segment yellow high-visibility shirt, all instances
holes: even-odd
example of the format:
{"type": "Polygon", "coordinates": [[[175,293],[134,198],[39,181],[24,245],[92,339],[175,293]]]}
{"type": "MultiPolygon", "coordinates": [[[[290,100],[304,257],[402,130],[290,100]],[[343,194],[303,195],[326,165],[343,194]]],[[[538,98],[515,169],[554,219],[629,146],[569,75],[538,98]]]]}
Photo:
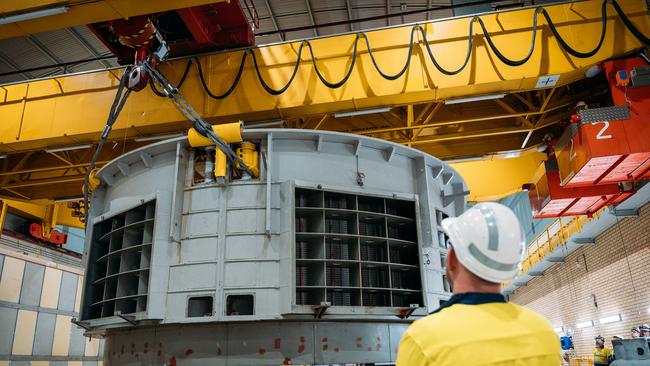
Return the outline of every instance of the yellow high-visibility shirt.
{"type": "Polygon", "coordinates": [[[594,364],[595,366],[602,365],[609,365],[609,358],[613,353],[612,349],[606,348],[601,349],[599,348],[594,348],[594,364]]]}
{"type": "Polygon", "coordinates": [[[502,294],[467,293],[455,295],[444,305],[434,313],[413,323],[403,335],[398,349],[397,366],[417,366],[421,365],[440,366],[511,366],[515,365],[538,366],[555,366],[561,364],[561,348],[559,338],[550,325],[542,316],[515,304],[507,302],[502,294]]]}

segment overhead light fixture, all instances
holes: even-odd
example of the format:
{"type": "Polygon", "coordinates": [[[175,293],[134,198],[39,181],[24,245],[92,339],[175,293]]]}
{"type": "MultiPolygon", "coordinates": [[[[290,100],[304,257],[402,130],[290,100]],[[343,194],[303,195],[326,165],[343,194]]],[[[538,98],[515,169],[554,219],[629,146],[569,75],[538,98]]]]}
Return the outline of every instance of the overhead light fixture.
{"type": "Polygon", "coordinates": [[[389,107],[382,107],[384,108],[379,108],[362,110],[346,112],[336,113],[334,115],[335,118],[339,118],[355,116],[372,114],[389,112],[392,109],[389,107]]]}
{"type": "Polygon", "coordinates": [[[586,321],[578,323],[576,325],[577,328],[580,329],[591,327],[595,326],[594,325],[594,321],[592,320],[588,320],[590,321],[586,321]]]}
{"type": "Polygon", "coordinates": [[[138,137],[133,140],[137,142],[153,141],[169,139],[180,137],[185,135],[182,133],[176,133],[172,134],[156,135],[150,136],[138,137]]]}
{"type": "Polygon", "coordinates": [[[602,318],[599,320],[601,324],[607,324],[617,322],[622,320],[621,314],[617,314],[617,315],[610,316],[602,318]]]}
{"type": "Polygon", "coordinates": [[[506,151],[486,156],[486,157],[490,157],[494,159],[502,159],[515,158],[520,156],[522,152],[521,150],[513,150],[511,151],[506,151]]]}
{"type": "Polygon", "coordinates": [[[2,154],[1,156],[0,154],[0,159],[4,159],[8,157],[7,156],[6,154],[2,154]]]}
{"type": "Polygon", "coordinates": [[[64,147],[48,149],[44,150],[48,153],[52,153],[68,151],[75,150],[91,148],[93,144],[87,144],[83,145],[73,146],[68,147],[64,147]]]}
{"type": "Polygon", "coordinates": [[[267,121],[255,122],[249,123],[245,125],[245,128],[249,129],[262,128],[277,127],[281,127],[282,128],[286,126],[286,121],[282,119],[278,119],[280,120],[267,121]]]}
{"type": "Polygon", "coordinates": [[[14,15],[0,18],[0,24],[7,24],[14,23],[22,21],[35,19],[44,17],[66,13],[69,9],[69,7],[63,6],[61,7],[51,8],[39,10],[31,12],[19,14],[14,15]]]}
{"type": "Polygon", "coordinates": [[[446,163],[458,163],[467,162],[484,160],[484,157],[482,156],[473,156],[475,157],[470,157],[451,159],[444,159],[442,160],[446,163]]]}
{"type": "Polygon", "coordinates": [[[524,149],[528,142],[533,132],[533,130],[530,130],[527,134],[521,146],[521,149],[524,149]]]}
{"type": "Polygon", "coordinates": [[[587,78],[591,78],[596,76],[601,73],[602,69],[597,65],[595,65],[589,68],[585,71],[585,75],[587,78]]]}
{"type": "Polygon", "coordinates": [[[506,94],[504,93],[499,93],[501,94],[497,94],[481,95],[472,97],[452,99],[445,100],[444,103],[447,105],[464,103],[480,101],[487,100],[491,100],[504,98],[506,94]]]}
{"type": "Polygon", "coordinates": [[[84,196],[71,196],[69,197],[64,197],[56,198],[53,200],[55,204],[56,203],[73,202],[85,199],[82,197],[84,196]]]}
{"type": "Polygon", "coordinates": [[[564,329],[561,325],[560,327],[556,327],[552,329],[557,333],[563,333],[564,331],[564,329]]]}

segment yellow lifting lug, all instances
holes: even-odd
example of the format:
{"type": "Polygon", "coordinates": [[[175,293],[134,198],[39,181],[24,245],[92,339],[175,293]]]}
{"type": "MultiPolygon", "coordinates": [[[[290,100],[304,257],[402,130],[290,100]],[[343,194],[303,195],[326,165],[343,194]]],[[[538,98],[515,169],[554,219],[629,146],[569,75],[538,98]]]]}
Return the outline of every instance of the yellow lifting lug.
{"type": "Polygon", "coordinates": [[[219,149],[216,149],[215,152],[214,175],[217,180],[221,179],[225,179],[227,172],[227,158],[225,153],[219,149]]]}
{"type": "Polygon", "coordinates": [[[253,177],[256,178],[259,176],[259,161],[258,152],[255,144],[247,141],[242,142],[236,152],[237,154],[242,160],[249,168],[253,174],[253,177]]]}
{"type": "MultiPolygon", "coordinates": [[[[94,169],[90,172],[89,177],[89,185],[88,183],[89,189],[89,193],[91,193],[97,188],[100,186],[101,182],[100,177],[99,179],[96,175],[97,173],[97,169],[94,169]]],[[[82,192],[86,195],[85,188],[82,184],[82,192]]]]}
{"type": "MultiPolygon", "coordinates": [[[[227,143],[235,143],[243,141],[241,134],[243,124],[242,120],[237,122],[217,125],[213,125],[212,128],[216,135],[218,136],[227,143]]],[[[188,129],[188,142],[193,147],[202,147],[214,145],[214,142],[205,137],[193,128],[188,129]]]]}

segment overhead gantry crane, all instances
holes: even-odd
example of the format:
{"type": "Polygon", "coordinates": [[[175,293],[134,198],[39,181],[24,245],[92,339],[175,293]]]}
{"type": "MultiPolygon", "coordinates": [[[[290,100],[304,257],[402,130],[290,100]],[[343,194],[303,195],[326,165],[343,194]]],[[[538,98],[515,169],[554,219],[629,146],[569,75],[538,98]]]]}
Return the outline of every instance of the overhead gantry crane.
{"type": "MultiPolygon", "coordinates": [[[[607,91],[607,86],[581,81],[605,60],[635,53],[645,46],[650,20],[645,2],[638,0],[619,0],[615,3],[589,0],[535,7],[406,25],[299,41],[277,43],[253,48],[168,60],[158,69],[172,82],[183,80],[179,90],[200,115],[213,124],[241,120],[252,126],[273,123],[286,127],[343,131],[392,140],[443,158],[490,157],[532,151],[550,135],[559,133],[558,123],[565,120],[576,101],[607,91]]],[[[4,156],[0,182],[0,196],[13,200],[46,200],[78,196],[90,155],[105,125],[107,111],[125,69],[115,68],[0,86],[0,153],[4,156]]],[[[186,130],[189,126],[185,118],[174,106],[148,88],[132,95],[112,130],[109,146],[98,159],[98,165],[149,141],[186,130]]],[[[494,199],[513,191],[530,177],[544,155],[533,152],[518,159],[457,169],[468,176],[473,200],[494,199]],[[510,177],[500,184],[478,185],[473,182],[484,182],[490,168],[505,164],[510,177]]],[[[119,1],[101,1],[115,11],[96,17],[97,8],[73,5],[68,12],[47,22],[34,20],[0,28],[2,36],[13,36],[72,25],[71,20],[90,22],[153,12],[174,8],[171,1],[132,5],[119,1]]],[[[206,2],[190,1],[182,6],[200,5],[206,2]]]]}

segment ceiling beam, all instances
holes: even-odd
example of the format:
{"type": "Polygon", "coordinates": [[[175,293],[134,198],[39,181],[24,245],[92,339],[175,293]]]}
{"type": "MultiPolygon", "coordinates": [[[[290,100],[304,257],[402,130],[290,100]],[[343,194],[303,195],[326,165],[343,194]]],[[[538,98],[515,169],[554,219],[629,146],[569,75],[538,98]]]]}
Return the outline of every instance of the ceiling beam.
{"type": "Polygon", "coordinates": [[[278,35],[280,41],[285,41],[285,37],[283,33],[281,32],[277,22],[277,20],[270,5],[268,0],[264,0],[264,2],[269,12],[271,20],[275,28],[275,30],[279,32],[278,35]]]}
{"type": "Polygon", "coordinates": [[[29,72],[25,71],[22,71],[18,64],[17,64],[12,60],[1,52],[0,53],[0,60],[18,72],[27,79],[35,79],[34,75],[29,72]]]}
{"type": "MultiPolygon", "coordinates": [[[[74,28],[66,28],[69,34],[73,36],[91,55],[98,58],[103,56],[74,28]]],[[[99,60],[105,68],[110,68],[113,66],[105,60],[99,60]]]]}
{"type": "Polygon", "coordinates": [[[69,176],[62,176],[58,177],[48,178],[33,180],[22,181],[8,184],[0,186],[0,189],[11,189],[28,187],[46,185],[53,185],[65,183],[77,182],[85,180],[85,175],[71,175],[69,176]]]}
{"type": "MultiPolygon", "coordinates": [[[[49,59],[57,64],[61,64],[64,62],[51,52],[46,46],[33,36],[29,35],[26,39],[42,53],[49,59]]],[[[66,67],[59,67],[58,70],[64,74],[67,72],[66,67]]]]}
{"type": "Polygon", "coordinates": [[[348,20],[350,21],[349,26],[349,30],[352,31],[354,30],[354,23],[351,21],[353,20],[352,13],[352,8],[350,2],[350,0],[346,0],[346,8],[348,16],[348,20]]]}
{"type": "Polygon", "coordinates": [[[313,28],[314,36],[319,36],[318,28],[314,26],[316,25],[313,13],[311,8],[310,1],[311,0],[305,0],[306,5],[307,9],[311,24],[311,25],[315,27],[313,28]]]}
{"type": "Polygon", "coordinates": [[[391,13],[391,2],[390,0],[386,0],[386,16],[387,14],[386,21],[386,26],[390,26],[391,24],[390,18],[389,16],[391,13]]]}

